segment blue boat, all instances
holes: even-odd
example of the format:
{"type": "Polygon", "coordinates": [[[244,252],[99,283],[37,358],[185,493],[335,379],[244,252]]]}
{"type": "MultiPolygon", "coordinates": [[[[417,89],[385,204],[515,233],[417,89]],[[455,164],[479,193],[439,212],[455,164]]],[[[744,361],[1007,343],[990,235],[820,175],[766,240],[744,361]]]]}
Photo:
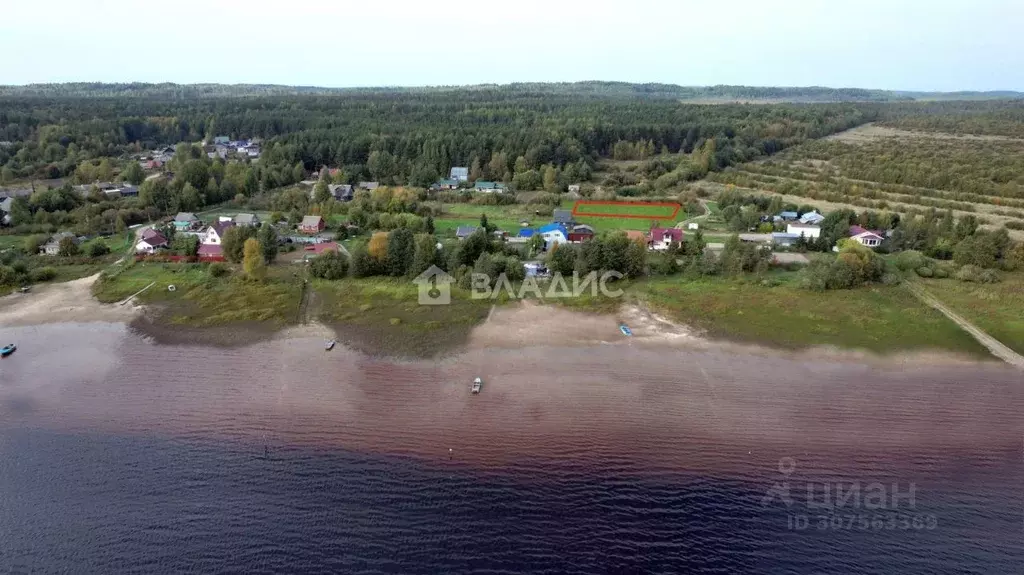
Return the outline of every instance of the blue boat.
{"type": "Polygon", "coordinates": [[[632,333],[629,327],[624,324],[620,324],[620,331],[626,336],[632,336],[632,333]]]}
{"type": "Polygon", "coordinates": [[[15,344],[9,344],[0,349],[0,357],[6,357],[10,355],[17,349],[15,344]]]}

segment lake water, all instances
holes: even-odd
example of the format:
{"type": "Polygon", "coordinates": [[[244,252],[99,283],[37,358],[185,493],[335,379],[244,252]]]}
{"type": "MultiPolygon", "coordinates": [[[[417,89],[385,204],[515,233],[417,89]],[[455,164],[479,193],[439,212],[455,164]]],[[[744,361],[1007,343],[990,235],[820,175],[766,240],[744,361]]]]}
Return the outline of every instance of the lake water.
{"type": "Polygon", "coordinates": [[[340,349],[325,354],[317,338],[292,339],[233,349],[152,345],[115,324],[64,324],[4,330],[21,349],[0,363],[0,573],[259,573],[268,572],[427,573],[1020,573],[1024,564],[1024,400],[1021,373],[998,365],[895,369],[842,363],[618,346],[473,351],[437,362],[372,359],[340,349]],[[480,396],[469,394],[469,382],[479,374],[486,380],[480,396]]]}

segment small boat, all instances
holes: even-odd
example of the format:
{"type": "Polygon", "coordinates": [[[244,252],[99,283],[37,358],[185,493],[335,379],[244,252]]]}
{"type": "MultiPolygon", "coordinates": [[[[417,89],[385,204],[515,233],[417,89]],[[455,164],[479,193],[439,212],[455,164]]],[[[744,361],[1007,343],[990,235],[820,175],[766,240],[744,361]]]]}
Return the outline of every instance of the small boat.
{"type": "Polygon", "coordinates": [[[481,392],[482,386],[482,382],[481,378],[477,377],[473,382],[471,390],[473,394],[477,394],[481,392]]]}
{"type": "Polygon", "coordinates": [[[17,349],[15,344],[9,344],[0,349],[0,357],[6,357],[10,355],[17,349]]]}
{"type": "Polygon", "coordinates": [[[628,326],[624,324],[620,324],[619,328],[623,335],[628,336],[632,336],[632,332],[628,326]]]}
{"type": "Polygon", "coordinates": [[[334,340],[330,340],[325,342],[325,350],[328,351],[332,350],[336,343],[336,341],[334,340]]]}

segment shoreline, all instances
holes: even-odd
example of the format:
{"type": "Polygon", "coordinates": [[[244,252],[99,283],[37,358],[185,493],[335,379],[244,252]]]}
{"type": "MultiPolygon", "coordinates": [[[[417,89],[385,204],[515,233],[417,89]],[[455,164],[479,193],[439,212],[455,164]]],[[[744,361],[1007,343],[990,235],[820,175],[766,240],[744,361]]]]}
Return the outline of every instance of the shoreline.
{"type": "MultiPolygon", "coordinates": [[[[481,350],[525,350],[537,347],[560,348],[597,348],[607,346],[733,354],[805,362],[834,362],[893,368],[977,365],[986,367],[1003,364],[994,358],[990,360],[938,349],[927,349],[881,354],[866,350],[823,346],[788,349],[704,337],[704,332],[674,322],[638,302],[624,303],[615,313],[590,313],[529,301],[492,306],[485,319],[459,334],[406,333],[406,337],[437,340],[422,353],[402,353],[399,346],[389,347],[397,334],[339,322],[311,322],[282,325],[272,322],[240,322],[208,327],[195,327],[163,321],[164,312],[160,304],[138,305],[128,302],[105,304],[94,299],[90,290],[98,275],[43,287],[26,294],[13,294],[0,298],[0,325],[13,327],[65,323],[119,323],[157,344],[233,348],[248,347],[266,342],[316,337],[337,340],[339,345],[367,357],[394,361],[456,358],[481,350]],[[630,326],[634,336],[624,337],[619,330],[621,322],[630,326]]],[[[394,329],[414,331],[405,325],[394,329]]]]}

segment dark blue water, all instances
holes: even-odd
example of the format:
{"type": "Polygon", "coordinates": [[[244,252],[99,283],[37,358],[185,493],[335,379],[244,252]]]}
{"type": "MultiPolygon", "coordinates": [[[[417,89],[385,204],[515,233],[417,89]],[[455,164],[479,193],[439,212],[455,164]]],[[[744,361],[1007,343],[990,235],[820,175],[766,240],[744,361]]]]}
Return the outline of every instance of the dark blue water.
{"type": "Polygon", "coordinates": [[[5,330],[22,349],[0,363],[0,573],[605,573],[840,574],[1024,573],[1024,396],[1020,372],[1003,366],[965,364],[896,366],[622,346],[477,350],[440,362],[391,362],[339,349],[325,355],[320,338],[284,340],[238,349],[157,346],[136,337],[122,326],[66,324],[5,330]],[[485,392],[472,396],[467,383],[478,373],[486,374],[485,392]]]}
{"type": "MultiPolygon", "coordinates": [[[[869,573],[1021,573],[1021,499],[1002,484],[986,485],[984,477],[965,477],[942,486],[919,487],[914,514],[936,516],[935,528],[796,529],[786,523],[794,512],[806,513],[804,506],[765,505],[762,500],[771,485],[670,473],[643,473],[628,467],[561,466],[551,461],[528,461],[512,470],[479,472],[458,464],[275,446],[266,459],[261,446],[31,430],[5,432],[0,463],[0,573],[27,573],[869,573]]],[[[1009,463],[990,472],[1020,473],[1020,467],[1009,463]]]]}

